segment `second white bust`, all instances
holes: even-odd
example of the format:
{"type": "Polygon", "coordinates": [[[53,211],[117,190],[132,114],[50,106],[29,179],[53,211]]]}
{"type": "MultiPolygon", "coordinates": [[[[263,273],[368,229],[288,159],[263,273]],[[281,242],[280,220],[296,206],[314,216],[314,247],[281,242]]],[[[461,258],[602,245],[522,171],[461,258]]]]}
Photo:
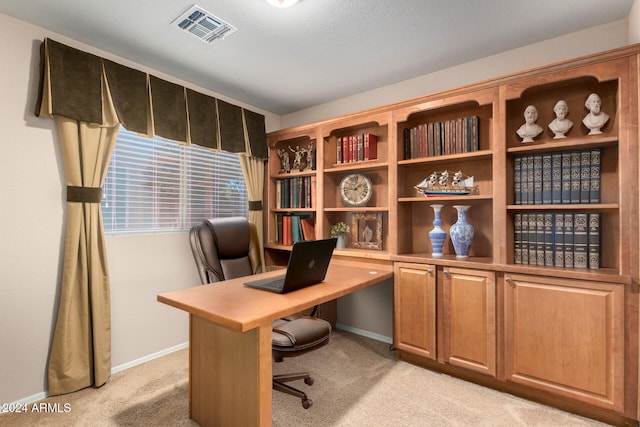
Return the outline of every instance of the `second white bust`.
{"type": "Polygon", "coordinates": [[[567,118],[569,110],[567,103],[563,100],[558,100],[554,107],[554,110],[556,117],[548,126],[550,130],[554,133],[554,139],[566,138],[566,134],[573,125],[573,122],[567,118]]]}

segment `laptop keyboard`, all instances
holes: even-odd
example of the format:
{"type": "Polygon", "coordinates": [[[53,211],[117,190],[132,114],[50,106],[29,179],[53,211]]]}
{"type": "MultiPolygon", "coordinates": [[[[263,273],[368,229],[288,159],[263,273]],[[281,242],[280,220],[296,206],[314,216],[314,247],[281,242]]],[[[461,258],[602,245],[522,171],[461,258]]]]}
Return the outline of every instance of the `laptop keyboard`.
{"type": "Polygon", "coordinates": [[[247,285],[252,286],[259,286],[263,288],[266,288],[278,291],[282,289],[285,281],[285,275],[280,277],[274,277],[256,280],[248,282],[247,281],[247,285]]]}

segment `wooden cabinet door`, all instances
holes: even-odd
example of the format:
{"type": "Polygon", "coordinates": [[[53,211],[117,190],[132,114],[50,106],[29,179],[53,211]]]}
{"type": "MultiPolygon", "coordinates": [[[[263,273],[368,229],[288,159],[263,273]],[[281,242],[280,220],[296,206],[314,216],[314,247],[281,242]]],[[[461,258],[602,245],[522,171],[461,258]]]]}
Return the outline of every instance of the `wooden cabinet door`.
{"type": "Polygon", "coordinates": [[[512,274],[505,277],[505,372],[507,380],[537,388],[596,406],[619,411],[623,410],[624,370],[624,285],[512,274]]]}
{"type": "Polygon", "coordinates": [[[396,263],[394,269],[394,344],[397,349],[409,352],[430,359],[436,359],[436,290],[435,267],[430,265],[396,263]]]}
{"type": "Polygon", "coordinates": [[[495,272],[455,268],[444,268],[443,298],[444,302],[444,346],[443,353],[445,362],[454,365],[492,376],[496,376],[496,311],[495,272]]]}

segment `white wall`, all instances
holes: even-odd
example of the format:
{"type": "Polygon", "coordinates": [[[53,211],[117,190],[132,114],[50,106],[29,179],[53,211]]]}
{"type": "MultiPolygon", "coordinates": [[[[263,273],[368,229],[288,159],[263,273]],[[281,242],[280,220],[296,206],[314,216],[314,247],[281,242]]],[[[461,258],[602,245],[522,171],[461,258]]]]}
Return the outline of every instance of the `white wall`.
{"type": "Polygon", "coordinates": [[[551,39],[521,48],[505,52],[394,84],[340,99],[283,116],[282,121],[283,128],[304,124],[426,95],[453,88],[573,58],[623,46],[628,44],[627,27],[627,20],[625,19],[551,39]]]}
{"type": "MultiPolygon", "coordinates": [[[[0,402],[11,402],[40,395],[45,391],[46,363],[55,320],[61,267],[60,253],[63,244],[65,204],[64,176],[52,120],[36,118],[33,113],[36,95],[39,45],[43,38],[51,37],[59,41],[187,86],[184,82],[9,17],[0,14],[0,97],[0,128],[2,132],[0,147],[0,216],[0,291],[0,402]]],[[[113,365],[117,366],[188,341],[187,314],[155,302],[159,292],[195,285],[198,281],[189,250],[186,232],[131,236],[109,236],[107,245],[112,292],[112,337],[113,365]]],[[[385,104],[555,61],[624,45],[627,41],[626,20],[538,44],[326,104],[282,117],[283,126],[295,125],[385,104]]],[[[339,302],[339,322],[383,336],[390,336],[391,286],[388,282],[339,302]]],[[[282,118],[254,108],[266,116],[267,131],[278,129],[282,118]]],[[[202,90],[212,95],[225,99],[223,95],[202,90]]]]}
{"type": "Polygon", "coordinates": [[[635,0],[630,11],[628,18],[628,44],[640,43],[640,1],[635,0]]]}

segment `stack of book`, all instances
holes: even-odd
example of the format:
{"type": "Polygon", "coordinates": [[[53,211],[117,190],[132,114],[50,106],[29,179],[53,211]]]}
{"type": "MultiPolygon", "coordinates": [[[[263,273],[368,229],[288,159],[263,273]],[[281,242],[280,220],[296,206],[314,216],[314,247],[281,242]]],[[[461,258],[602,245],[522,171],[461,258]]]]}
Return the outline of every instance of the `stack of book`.
{"type": "Polygon", "coordinates": [[[524,155],[514,157],[514,200],[516,205],[551,204],[595,204],[600,203],[600,180],[601,148],[593,148],[592,149],[524,155]]]}
{"type": "Polygon", "coordinates": [[[297,177],[276,179],[276,189],[275,202],[276,209],[303,208],[315,208],[316,190],[316,176],[301,176],[297,177]]]}
{"type": "Polygon", "coordinates": [[[315,240],[315,222],[313,216],[310,214],[300,214],[276,213],[276,241],[281,244],[286,245],[291,245],[299,241],[306,240],[315,240]]]}
{"type": "Polygon", "coordinates": [[[366,133],[362,134],[352,135],[337,138],[336,145],[336,164],[352,163],[360,161],[365,161],[377,159],[377,136],[370,133],[366,133]]]}
{"type": "Polygon", "coordinates": [[[404,158],[409,159],[465,153],[479,150],[479,118],[476,116],[467,116],[467,117],[435,122],[421,124],[412,128],[405,128],[403,132],[404,152],[404,158]]]}
{"type": "Polygon", "coordinates": [[[514,263],[518,264],[572,268],[596,269],[600,267],[601,212],[584,213],[564,212],[524,212],[514,214],[514,263]]]}

